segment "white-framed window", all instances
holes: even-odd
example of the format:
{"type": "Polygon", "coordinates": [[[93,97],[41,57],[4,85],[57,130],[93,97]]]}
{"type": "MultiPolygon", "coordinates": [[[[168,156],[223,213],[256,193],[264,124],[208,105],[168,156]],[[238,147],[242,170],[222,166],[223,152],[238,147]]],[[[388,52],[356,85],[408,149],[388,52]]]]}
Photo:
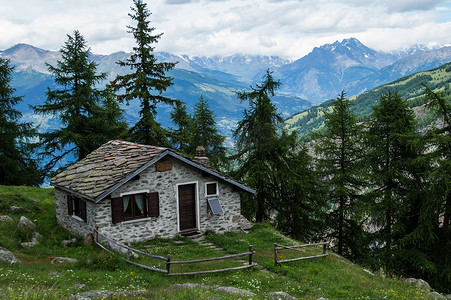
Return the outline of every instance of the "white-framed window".
{"type": "Polygon", "coordinates": [[[218,182],[207,182],[205,185],[205,191],[206,197],[216,197],[219,195],[218,186],[218,182]]]}
{"type": "Polygon", "coordinates": [[[85,222],[87,221],[87,213],[86,204],[85,200],[82,199],[78,197],[70,195],[67,195],[67,200],[68,214],[72,216],[75,216],[79,218],[85,222]]]}
{"type": "Polygon", "coordinates": [[[160,214],[159,209],[159,192],[149,192],[146,190],[144,191],[137,191],[133,192],[121,193],[119,197],[111,199],[112,217],[112,221],[114,224],[126,221],[129,221],[147,218],[150,217],[159,217],[160,214]]]}

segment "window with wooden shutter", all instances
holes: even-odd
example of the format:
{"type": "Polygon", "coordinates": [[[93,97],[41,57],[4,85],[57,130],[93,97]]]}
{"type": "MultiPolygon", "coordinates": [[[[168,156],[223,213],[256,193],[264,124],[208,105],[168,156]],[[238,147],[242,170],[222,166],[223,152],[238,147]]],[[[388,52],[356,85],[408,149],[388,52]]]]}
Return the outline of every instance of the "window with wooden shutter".
{"type": "Polygon", "coordinates": [[[112,220],[113,224],[115,224],[123,221],[124,220],[123,211],[123,198],[121,197],[117,197],[119,198],[113,198],[111,199],[112,215],[112,220]]]}
{"type": "Polygon", "coordinates": [[[68,215],[80,217],[85,223],[87,220],[87,215],[86,202],[80,198],[71,195],[67,195],[67,199],[68,215]]]}
{"type": "Polygon", "coordinates": [[[159,215],[159,193],[157,192],[153,192],[151,193],[147,193],[147,198],[148,216],[151,217],[158,217],[159,215]]]}
{"type": "Polygon", "coordinates": [[[72,197],[71,195],[67,195],[67,201],[68,215],[73,215],[73,202],[72,197]]]}
{"type": "Polygon", "coordinates": [[[86,224],[87,220],[87,214],[86,201],[82,200],[80,200],[80,217],[86,224]]]}

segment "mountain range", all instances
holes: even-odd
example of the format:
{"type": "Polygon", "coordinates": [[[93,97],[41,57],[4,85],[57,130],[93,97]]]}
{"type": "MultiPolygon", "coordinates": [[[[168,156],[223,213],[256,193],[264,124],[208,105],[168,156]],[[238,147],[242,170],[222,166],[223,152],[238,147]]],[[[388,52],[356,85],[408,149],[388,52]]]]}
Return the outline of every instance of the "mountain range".
{"type": "MultiPolygon", "coordinates": [[[[253,56],[238,54],[223,57],[219,56],[208,57],[179,55],[163,52],[154,52],[158,60],[178,62],[175,68],[168,74],[174,77],[173,84],[164,95],[185,101],[190,111],[202,93],[209,101],[210,107],[215,113],[220,130],[226,135],[230,135],[230,130],[241,117],[248,103],[241,103],[236,96],[236,91],[248,90],[250,85],[261,82],[262,76],[267,69],[273,70],[273,77],[282,81],[281,89],[273,100],[283,116],[287,117],[335,97],[344,89],[350,97],[401,77],[440,66],[451,61],[451,47],[444,47],[437,49],[431,49],[419,46],[404,50],[390,53],[377,51],[366,46],[355,38],[351,38],[314,48],[308,55],[294,61],[274,56],[253,56]]],[[[55,65],[60,56],[60,52],[41,49],[25,44],[19,44],[0,52],[0,57],[9,59],[15,67],[12,84],[18,94],[25,97],[19,108],[26,118],[45,123],[42,128],[49,125],[50,120],[35,116],[29,108],[29,104],[35,105],[44,102],[47,87],[55,88],[52,75],[45,64],[55,65]]],[[[98,72],[104,72],[108,74],[107,82],[119,74],[129,72],[115,64],[120,60],[125,60],[131,54],[123,52],[117,52],[109,55],[92,54],[92,60],[98,63],[98,72]]],[[[129,122],[137,121],[139,103],[131,103],[125,108],[129,122]]],[[[166,126],[170,126],[169,107],[160,107],[157,119],[166,126]]]]}

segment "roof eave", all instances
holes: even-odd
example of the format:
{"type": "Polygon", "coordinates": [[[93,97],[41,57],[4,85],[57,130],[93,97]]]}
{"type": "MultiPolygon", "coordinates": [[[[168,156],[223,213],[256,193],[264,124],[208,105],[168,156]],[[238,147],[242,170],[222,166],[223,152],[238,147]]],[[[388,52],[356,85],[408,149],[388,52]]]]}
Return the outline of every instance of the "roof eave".
{"type": "Polygon", "coordinates": [[[54,187],[69,193],[75,196],[82,198],[88,199],[94,202],[96,201],[96,199],[90,196],[88,196],[84,194],[78,192],[66,187],[58,185],[59,184],[50,184],[54,187]]]}
{"type": "Polygon", "coordinates": [[[226,177],[200,164],[194,162],[176,153],[169,150],[167,150],[169,155],[186,163],[187,164],[197,168],[211,175],[219,178],[226,182],[227,182],[246,192],[248,192],[255,195],[256,191],[255,190],[240,183],[232,179],[226,177]]]}
{"type": "Polygon", "coordinates": [[[253,194],[257,193],[255,190],[244,185],[232,179],[226,177],[206,167],[192,161],[168,149],[167,149],[150,161],[142,166],[122,180],[95,198],[95,202],[97,203],[112,193],[120,187],[152,165],[164,157],[168,155],[173,157],[206,173],[221,179],[222,180],[229,183],[243,191],[253,194]]]}

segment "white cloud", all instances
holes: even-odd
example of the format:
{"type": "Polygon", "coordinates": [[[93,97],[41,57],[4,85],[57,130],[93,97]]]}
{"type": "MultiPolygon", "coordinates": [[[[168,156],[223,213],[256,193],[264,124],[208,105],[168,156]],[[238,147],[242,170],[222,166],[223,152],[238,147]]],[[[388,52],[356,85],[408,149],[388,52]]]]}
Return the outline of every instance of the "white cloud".
{"type": "MultiPolygon", "coordinates": [[[[156,28],[156,33],[165,32],[156,47],[157,50],[194,55],[205,55],[241,53],[275,55],[298,58],[308,53],[316,46],[355,36],[369,46],[377,49],[390,50],[419,43],[443,45],[451,43],[449,35],[451,26],[449,1],[437,0],[376,0],[372,1],[350,0],[259,0],[258,2],[249,0],[146,0],[151,13],[151,25],[156,28]]],[[[47,49],[58,50],[66,40],[66,34],[70,34],[76,29],[80,30],[94,53],[109,53],[122,50],[129,51],[135,43],[125,27],[132,22],[128,16],[132,0],[69,0],[63,1],[51,0],[31,1],[33,0],[9,1],[3,5],[0,14],[0,28],[2,35],[0,42],[0,50],[21,42],[28,43],[47,49]]]]}

